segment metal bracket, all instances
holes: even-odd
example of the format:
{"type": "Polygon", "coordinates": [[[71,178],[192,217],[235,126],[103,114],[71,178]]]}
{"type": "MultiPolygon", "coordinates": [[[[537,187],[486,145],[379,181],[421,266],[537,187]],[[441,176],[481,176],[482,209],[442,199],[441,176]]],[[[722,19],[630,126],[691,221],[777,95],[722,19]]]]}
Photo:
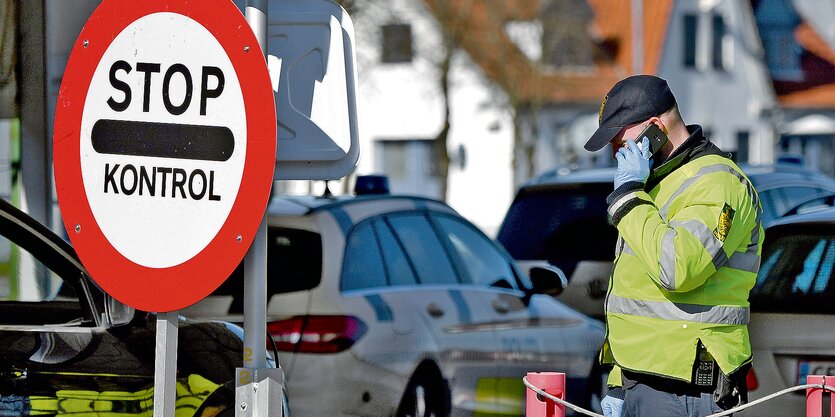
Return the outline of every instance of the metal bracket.
{"type": "Polygon", "coordinates": [[[235,417],[283,417],[284,401],[283,389],[284,385],[284,374],[281,368],[236,368],[236,377],[235,404],[235,417]]]}

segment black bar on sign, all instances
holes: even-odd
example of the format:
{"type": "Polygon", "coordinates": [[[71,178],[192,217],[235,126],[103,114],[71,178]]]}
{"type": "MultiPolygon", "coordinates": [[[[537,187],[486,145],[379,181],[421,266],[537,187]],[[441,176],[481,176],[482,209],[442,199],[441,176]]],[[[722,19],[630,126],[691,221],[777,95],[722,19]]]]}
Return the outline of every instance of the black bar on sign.
{"type": "Polygon", "coordinates": [[[230,158],[234,149],[234,138],[230,129],[222,126],[210,126],[101,119],[94,124],[91,136],[92,146],[96,152],[106,154],[156,157],[214,161],[225,161],[230,158]]]}

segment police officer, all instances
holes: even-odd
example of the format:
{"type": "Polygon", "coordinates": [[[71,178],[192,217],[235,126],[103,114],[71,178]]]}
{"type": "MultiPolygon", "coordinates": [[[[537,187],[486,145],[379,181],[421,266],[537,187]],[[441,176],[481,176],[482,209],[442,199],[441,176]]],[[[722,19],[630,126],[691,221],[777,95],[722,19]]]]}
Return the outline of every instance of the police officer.
{"type": "Polygon", "coordinates": [[[685,125],[666,81],[655,76],[639,75],[622,79],[609,91],[600,108],[598,129],[585,145],[585,150],[598,151],[610,142],[617,165],[613,193],[607,198],[609,214],[619,233],[614,266],[606,300],[607,337],[600,357],[604,364],[616,365],[610,376],[611,391],[601,404],[608,417],[703,416],[735,406],[748,400],[745,379],[752,357],[747,326],[749,319],[748,293],[754,284],[759,266],[763,236],[760,201],[751,183],[731,159],[704,136],[700,125],[685,125]],[[669,138],[654,155],[642,132],[653,123],[669,138]]]}

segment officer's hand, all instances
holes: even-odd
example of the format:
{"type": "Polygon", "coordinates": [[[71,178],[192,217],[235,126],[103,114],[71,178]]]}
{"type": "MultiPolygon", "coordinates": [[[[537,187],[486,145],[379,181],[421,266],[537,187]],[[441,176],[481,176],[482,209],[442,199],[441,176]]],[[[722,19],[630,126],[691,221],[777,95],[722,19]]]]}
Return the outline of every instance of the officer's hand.
{"type": "Polygon", "coordinates": [[[614,182],[615,189],[628,182],[638,182],[645,183],[649,175],[650,167],[650,157],[649,140],[641,140],[641,149],[633,140],[629,139],[626,146],[619,149],[616,155],[617,162],[618,164],[614,182]]]}
{"type": "Polygon", "coordinates": [[[624,400],[612,397],[607,395],[601,401],[601,408],[605,417],[621,417],[624,400]]]}

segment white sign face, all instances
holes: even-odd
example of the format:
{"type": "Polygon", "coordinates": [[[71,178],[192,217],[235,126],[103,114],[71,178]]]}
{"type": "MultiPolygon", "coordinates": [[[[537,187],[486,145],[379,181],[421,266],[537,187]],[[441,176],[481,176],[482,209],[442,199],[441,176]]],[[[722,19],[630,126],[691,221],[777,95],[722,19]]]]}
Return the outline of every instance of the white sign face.
{"type": "Polygon", "coordinates": [[[188,261],[206,247],[224,224],[235,202],[242,177],[246,153],[246,116],[241,86],[228,56],[216,38],[200,23],[182,14],[159,12],[140,17],[119,33],[107,49],[95,70],[85,101],[81,125],[80,157],[83,182],[90,208],[103,234],[114,248],[132,262],[149,268],[167,268],[188,261]]]}

